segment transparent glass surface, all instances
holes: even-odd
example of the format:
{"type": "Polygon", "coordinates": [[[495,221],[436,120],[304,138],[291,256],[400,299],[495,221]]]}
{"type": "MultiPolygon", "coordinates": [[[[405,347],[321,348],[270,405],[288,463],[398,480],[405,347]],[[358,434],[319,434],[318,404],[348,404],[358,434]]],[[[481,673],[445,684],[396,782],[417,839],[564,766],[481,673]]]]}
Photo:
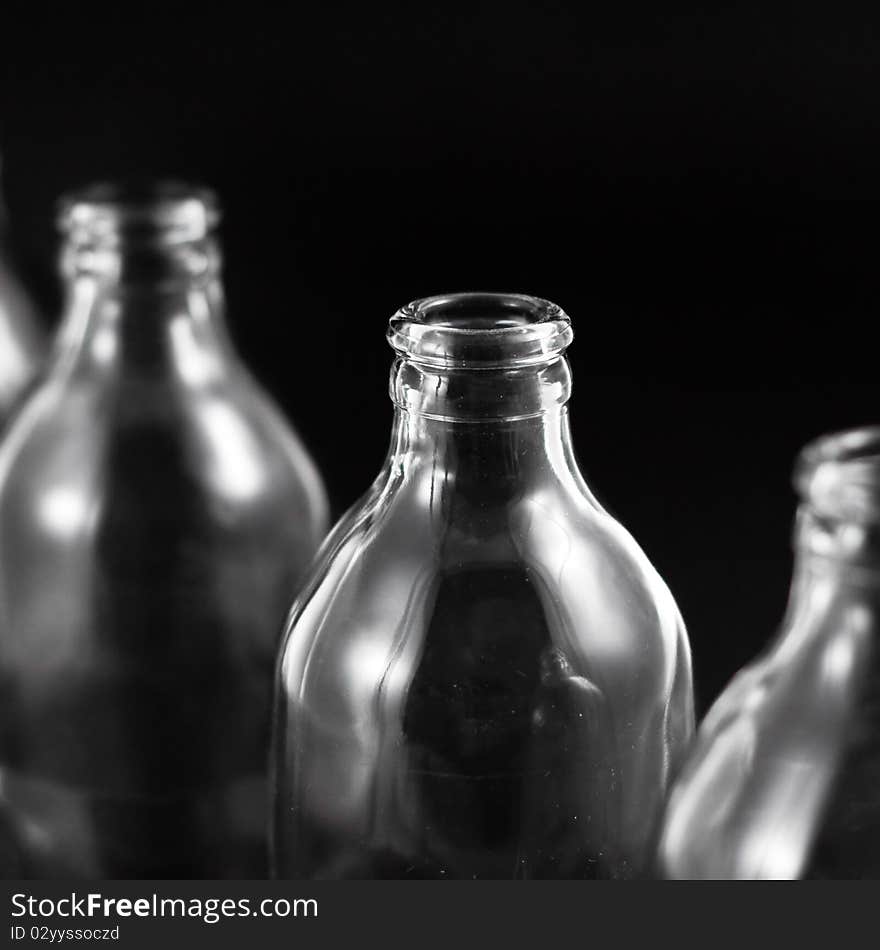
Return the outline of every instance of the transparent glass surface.
{"type": "Polygon", "coordinates": [[[630,535],[601,507],[585,484],[572,454],[567,411],[571,375],[563,352],[571,340],[570,322],[558,307],[534,298],[512,295],[467,294],[423,300],[405,308],[392,319],[388,336],[396,355],[391,374],[394,421],[388,458],[375,484],[333,530],[289,619],[279,666],[275,745],[274,863],[277,875],[294,878],[628,878],[643,873],[668,780],[692,735],[690,656],[684,628],[671,594],[630,535]]]}
{"type": "Polygon", "coordinates": [[[45,343],[41,324],[33,304],[16,274],[9,250],[9,240],[5,208],[0,193],[0,432],[40,366],[45,354],[45,343]]]}
{"type": "Polygon", "coordinates": [[[876,644],[880,614],[880,429],[867,429],[824,438],[803,452],[795,479],[802,498],[796,528],[796,564],[788,612],[778,636],[765,655],[737,675],[706,715],[693,751],[670,798],[659,849],[660,870],[666,877],[727,879],[880,878],[880,668],[876,644]]]}
{"type": "Polygon", "coordinates": [[[273,667],[283,616],[325,531],[327,510],[320,479],[295,434],[237,358],[225,331],[214,227],[218,210],[211,194],[171,184],[134,192],[99,186],[65,201],[61,210],[68,303],[47,376],[18,413],[0,451],[0,778],[6,809],[29,877],[245,877],[266,875],[267,760],[273,667]]]}

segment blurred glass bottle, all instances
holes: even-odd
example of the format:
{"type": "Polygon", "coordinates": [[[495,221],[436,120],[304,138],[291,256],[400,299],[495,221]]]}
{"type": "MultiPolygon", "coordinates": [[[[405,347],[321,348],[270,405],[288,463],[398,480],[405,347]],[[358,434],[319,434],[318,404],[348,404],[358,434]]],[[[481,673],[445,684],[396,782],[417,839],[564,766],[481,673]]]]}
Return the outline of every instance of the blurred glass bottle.
{"type": "MultiPolygon", "coordinates": [[[[44,356],[45,341],[35,308],[19,279],[16,275],[8,248],[7,223],[5,206],[0,192],[0,431],[4,427],[9,415],[40,367],[44,356]]],[[[0,184],[2,184],[2,161],[0,161],[0,184]]]]}
{"type": "Polygon", "coordinates": [[[801,498],[795,531],[796,563],[788,611],[780,633],[766,655],[738,674],[716,702],[700,727],[697,743],[671,796],[659,848],[660,873],[671,878],[786,879],[805,877],[843,878],[880,876],[880,671],[876,630],[880,617],[880,428],[824,437],[802,452],[795,479],[801,498]]]}
{"type": "Polygon", "coordinates": [[[232,877],[265,875],[266,765],[273,662],[283,613],[326,528],[326,503],[319,477],[295,435],[237,358],[224,325],[215,225],[219,214],[211,194],[168,183],[136,193],[101,185],[64,201],[59,222],[67,237],[61,264],[69,284],[68,303],[48,375],[19,412],[0,453],[0,756],[3,784],[31,876],[164,877],[232,877]]]}
{"type": "Polygon", "coordinates": [[[395,418],[386,464],[367,496],[336,526],[289,620],[279,670],[275,749],[274,861],[277,875],[298,878],[548,878],[630,877],[642,872],[669,776],[692,735],[692,704],[689,651],[683,624],[671,594],[629,534],[601,508],[583,481],[573,456],[568,423],[570,321],[559,308],[542,300],[518,295],[467,294],[426,299],[404,308],[392,320],[388,338],[397,355],[390,379],[395,418]]]}

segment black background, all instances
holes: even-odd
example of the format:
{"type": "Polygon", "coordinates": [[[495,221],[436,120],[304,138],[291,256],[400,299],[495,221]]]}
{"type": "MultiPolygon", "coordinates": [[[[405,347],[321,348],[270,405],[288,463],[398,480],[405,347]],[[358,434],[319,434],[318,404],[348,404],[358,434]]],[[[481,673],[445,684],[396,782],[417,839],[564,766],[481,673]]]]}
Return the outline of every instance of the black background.
{"type": "Polygon", "coordinates": [[[118,6],[112,18],[79,6],[64,22],[53,10],[32,7],[28,23],[6,9],[0,60],[0,132],[8,200],[22,266],[48,312],[58,312],[52,208],[57,193],[98,178],[151,174],[202,179],[218,189],[228,211],[224,229],[231,328],[244,356],[291,415],[323,469],[337,512],[368,486],[384,455],[390,422],[384,325],[394,308],[420,295],[466,289],[514,290],[549,297],[574,318],[572,423],[581,466],[600,498],[631,529],[673,588],[692,633],[698,689],[704,705],[771,634],[784,609],[790,573],[791,463],[801,444],[824,431],[880,421],[874,276],[880,188],[880,24],[867,11],[834,5],[619,2],[602,7],[576,3],[292,7],[272,13],[245,3],[199,15],[184,8],[118,6]]]}

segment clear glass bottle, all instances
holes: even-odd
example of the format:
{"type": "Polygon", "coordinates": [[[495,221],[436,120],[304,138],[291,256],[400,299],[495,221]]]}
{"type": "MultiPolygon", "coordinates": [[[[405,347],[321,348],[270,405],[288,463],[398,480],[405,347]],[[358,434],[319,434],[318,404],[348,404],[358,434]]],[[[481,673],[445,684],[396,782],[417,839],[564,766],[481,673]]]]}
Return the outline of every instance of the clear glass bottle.
{"type": "Polygon", "coordinates": [[[367,495],[334,529],[290,617],[280,660],[276,702],[274,842],[275,874],[295,878],[624,878],[641,874],[651,856],[648,844],[670,777],[692,734],[692,702],[689,649],[681,618],[669,591],[632,538],[595,500],[575,464],[568,423],[570,321],[557,306],[525,295],[465,294],[421,300],[401,310],[391,321],[388,338],[395,352],[390,389],[395,411],[390,450],[382,471],[367,495]]]}
{"type": "Polygon", "coordinates": [[[327,507],[318,474],[291,429],[238,359],[225,330],[216,238],[217,206],[211,194],[181,185],[167,184],[134,191],[98,186],[65,200],[61,210],[68,303],[47,377],[23,405],[0,451],[0,777],[30,877],[245,877],[266,875],[267,758],[273,666],[283,614],[325,530],[327,507]]]}
{"type": "Polygon", "coordinates": [[[801,499],[795,530],[796,562],[788,611],[781,630],[766,654],[739,673],[715,702],[701,726],[695,747],[671,795],[659,847],[660,872],[666,877],[696,879],[880,878],[880,670],[877,641],[880,612],[880,428],[857,430],[823,438],[803,450],[794,477],[801,499]]]}
{"type": "Polygon", "coordinates": [[[42,364],[45,348],[42,327],[34,305],[16,274],[8,248],[8,233],[5,206],[0,193],[0,431],[4,427],[13,409],[42,364]]]}

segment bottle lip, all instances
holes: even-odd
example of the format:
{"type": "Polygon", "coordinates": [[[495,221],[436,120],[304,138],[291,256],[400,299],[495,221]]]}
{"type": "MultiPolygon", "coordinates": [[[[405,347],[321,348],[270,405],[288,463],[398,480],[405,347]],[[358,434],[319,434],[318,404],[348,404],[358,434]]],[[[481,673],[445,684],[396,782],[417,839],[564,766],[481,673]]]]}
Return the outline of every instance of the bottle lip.
{"type": "Polygon", "coordinates": [[[800,454],[794,471],[794,484],[801,498],[817,513],[839,520],[863,523],[880,523],[880,425],[848,430],[820,437],[807,445],[800,454]]]}
{"type": "Polygon", "coordinates": [[[219,202],[214,192],[207,187],[174,180],[149,180],[145,181],[95,183],[62,196],[57,207],[57,225],[72,244],[115,245],[124,241],[142,239],[159,241],[164,244],[180,244],[204,239],[217,225],[221,216],[219,202]]]}
{"type": "Polygon", "coordinates": [[[548,362],[560,356],[572,341],[573,335],[570,319],[559,306],[541,298],[518,293],[467,292],[431,296],[416,300],[399,309],[390,320],[386,338],[393,349],[405,359],[430,366],[481,369],[526,366],[548,362]]]}

